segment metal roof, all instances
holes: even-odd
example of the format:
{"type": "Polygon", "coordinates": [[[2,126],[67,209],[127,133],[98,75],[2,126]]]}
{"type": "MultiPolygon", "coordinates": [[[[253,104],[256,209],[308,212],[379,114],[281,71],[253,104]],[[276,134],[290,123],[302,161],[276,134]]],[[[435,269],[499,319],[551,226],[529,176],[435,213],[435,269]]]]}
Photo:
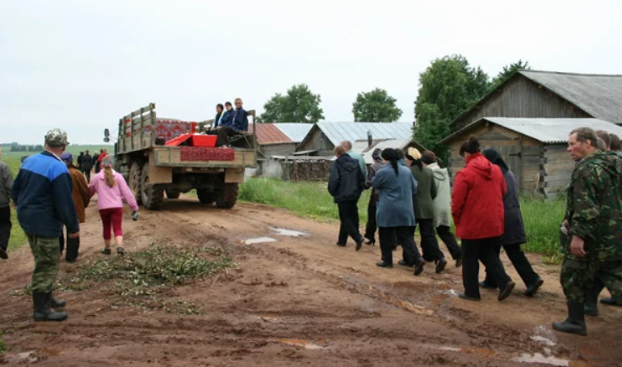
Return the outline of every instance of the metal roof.
{"type": "Polygon", "coordinates": [[[388,140],[381,141],[374,145],[368,147],[361,153],[364,159],[366,164],[370,164],[370,165],[374,163],[372,156],[374,150],[379,149],[383,150],[387,148],[400,149],[404,149],[412,143],[412,139],[390,139],[388,140]]]}
{"type": "Polygon", "coordinates": [[[480,119],[451,135],[441,140],[436,144],[445,144],[456,139],[475,127],[487,121],[529,137],[544,143],[554,144],[557,143],[566,143],[571,131],[576,128],[583,127],[589,127],[595,130],[604,130],[622,137],[622,127],[600,119],[584,118],[516,118],[486,117],[480,119]]]}
{"type": "Polygon", "coordinates": [[[272,125],[277,127],[282,132],[293,142],[298,143],[302,142],[309,132],[314,125],[310,123],[276,123],[272,125]]]}
{"type": "Polygon", "coordinates": [[[333,145],[337,145],[346,140],[353,142],[360,140],[367,139],[367,132],[370,131],[373,139],[401,139],[412,136],[412,123],[401,123],[397,122],[391,123],[341,122],[318,122],[317,126],[326,136],[333,145]]]}
{"type": "Polygon", "coordinates": [[[519,71],[520,74],[554,92],[563,98],[574,104],[596,118],[617,123],[622,123],[622,75],[604,75],[582,74],[535,71],[519,71]]]}
{"type": "MultiPolygon", "coordinates": [[[[256,136],[258,144],[263,145],[269,144],[292,143],[293,141],[278,128],[274,124],[266,123],[257,124],[253,124],[256,126],[256,136]]],[[[253,131],[252,130],[252,125],[249,125],[249,130],[253,131]]]]}

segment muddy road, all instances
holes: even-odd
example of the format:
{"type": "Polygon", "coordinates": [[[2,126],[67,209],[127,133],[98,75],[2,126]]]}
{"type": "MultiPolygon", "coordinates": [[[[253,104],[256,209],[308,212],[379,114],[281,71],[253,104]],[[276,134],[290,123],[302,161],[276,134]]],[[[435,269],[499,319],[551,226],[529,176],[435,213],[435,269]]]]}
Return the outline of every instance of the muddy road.
{"type": "MultiPolygon", "coordinates": [[[[69,319],[62,323],[33,323],[30,298],[15,295],[29,282],[33,264],[27,245],[12,254],[9,262],[0,262],[0,328],[9,347],[2,363],[9,365],[72,366],[370,366],[622,366],[622,309],[601,306],[601,317],[588,317],[589,338],[552,332],[550,324],[565,317],[565,302],[558,280],[559,267],[542,265],[540,257],[531,256],[537,272],[546,280],[542,290],[534,299],[523,296],[524,286],[503,255],[507,269],[518,285],[513,296],[499,304],[496,292],[482,291],[483,301],[474,303],[461,300],[456,295],[462,290],[460,270],[455,268],[452,260],[444,274],[436,275],[430,263],[420,277],[414,277],[410,268],[379,269],[375,265],[381,255],[378,247],[366,246],[356,253],[352,242],[345,248],[335,247],[337,226],[300,218],[285,211],[254,205],[239,205],[230,212],[202,206],[190,197],[168,202],[160,213],[143,211],[139,222],[132,222],[125,213],[126,251],[139,251],[156,242],[177,246],[207,245],[225,247],[237,265],[210,278],[172,289],[169,297],[203,305],[205,314],[189,316],[145,310],[115,302],[100,288],[57,294],[68,302],[69,319]],[[243,240],[270,237],[274,242],[245,244],[243,240]],[[297,237],[272,229],[283,228],[305,233],[297,237]]],[[[100,222],[94,204],[87,211],[90,222],[82,227],[81,262],[101,255],[100,222]]],[[[77,270],[62,260],[61,276],[77,270]]]]}

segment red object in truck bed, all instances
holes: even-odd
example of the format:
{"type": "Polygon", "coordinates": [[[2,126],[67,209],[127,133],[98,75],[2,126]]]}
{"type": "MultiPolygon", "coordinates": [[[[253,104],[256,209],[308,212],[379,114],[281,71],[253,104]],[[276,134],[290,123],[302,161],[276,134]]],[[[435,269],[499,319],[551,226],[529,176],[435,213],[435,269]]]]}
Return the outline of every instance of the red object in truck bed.
{"type": "Polygon", "coordinates": [[[165,146],[178,146],[185,142],[193,136],[193,134],[189,133],[188,134],[184,134],[177,137],[168,141],[166,141],[165,146]]]}
{"type": "Polygon", "coordinates": [[[193,147],[181,146],[181,155],[180,157],[181,161],[233,161],[235,158],[235,151],[230,148],[220,148],[198,147],[193,147]]]}
{"type": "Polygon", "coordinates": [[[213,135],[193,135],[190,142],[190,146],[197,147],[210,147],[212,148],[216,146],[217,138],[217,136],[213,135]]]}

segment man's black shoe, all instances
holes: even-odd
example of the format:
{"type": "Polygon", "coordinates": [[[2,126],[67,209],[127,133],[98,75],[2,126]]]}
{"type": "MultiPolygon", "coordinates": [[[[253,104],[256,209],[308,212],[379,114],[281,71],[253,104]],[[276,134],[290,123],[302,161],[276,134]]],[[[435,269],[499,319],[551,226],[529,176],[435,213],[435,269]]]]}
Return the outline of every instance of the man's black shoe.
{"type": "Polygon", "coordinates": [[[423,272],[426,262],[423,258],[419,258],[415,264],[414,269],[414,275],[417,276],[421,274],[423,272]]]}
{"type": "Polygon", "coordinates": [[[472,297],[465,295],[467,294],[462,293],[457,296],[462,299],[472,301],[479,301],[482,299],[480,298],[472,297]]]}
{"type": "Polygon", "coordinates": [[[393,264],[392,263],[380,262],[376,264],[378,267],[387,268],[393,268],[393,264]]]}

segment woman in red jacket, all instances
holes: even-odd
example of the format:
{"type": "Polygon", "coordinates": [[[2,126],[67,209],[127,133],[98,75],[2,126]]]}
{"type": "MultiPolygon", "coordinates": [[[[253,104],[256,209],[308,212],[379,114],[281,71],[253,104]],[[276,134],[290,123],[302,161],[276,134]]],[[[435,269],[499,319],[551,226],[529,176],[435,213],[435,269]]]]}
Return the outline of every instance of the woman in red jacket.
{"type": "Polygon", "coordinates": [[[452,213],[456,229],[456,235],[462,239],[463,263],[463,281],[465,292],[459,297],[469,300],[480,300],[479,286],[478,282],[479,268],[478,260],[482,262],[496,283],[500,286],[499,301],[506,299],[511,293],[515,285],[506,273],[500,260],[495,254],[495,246],[499,244],[504,231],[504,211],[503,196],[506,192],[506,184],[502,173],[499,167],[490,163],[480,152],[480,146],[477,138],[472,136],[461,146],[460,155],[466,160],[466,167],[457,173],[452,196],[452,213]]]}

